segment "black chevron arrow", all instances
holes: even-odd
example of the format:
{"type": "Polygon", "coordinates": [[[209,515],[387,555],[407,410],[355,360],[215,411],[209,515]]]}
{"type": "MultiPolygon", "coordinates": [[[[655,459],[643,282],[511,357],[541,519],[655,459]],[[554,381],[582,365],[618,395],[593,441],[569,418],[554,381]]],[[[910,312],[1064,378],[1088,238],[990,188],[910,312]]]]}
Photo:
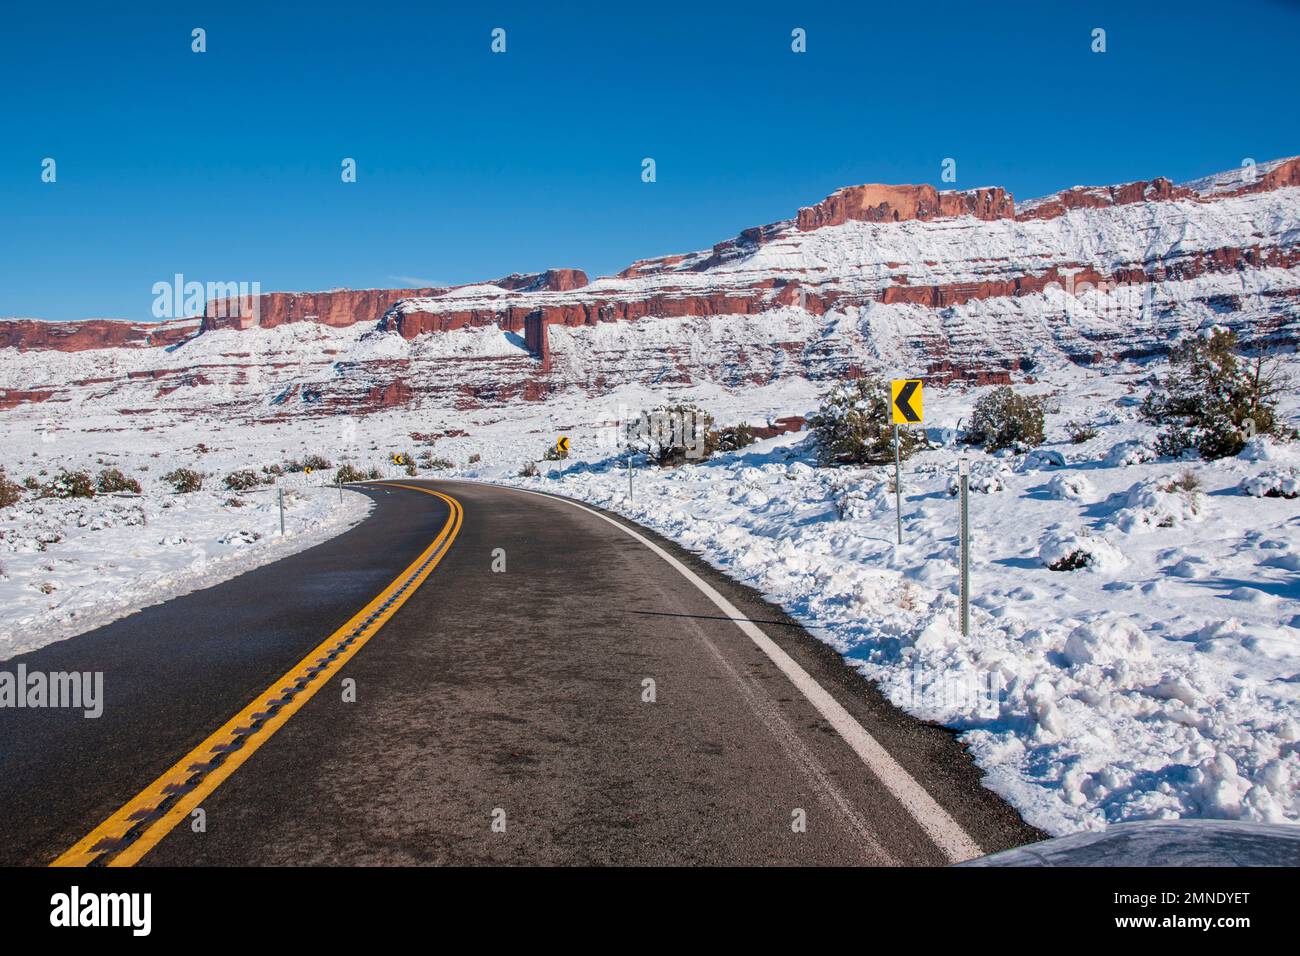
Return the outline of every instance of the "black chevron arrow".
{"type": "Polygon", "coordinates": [[[910,404],[912,396],[921,384],[918,380],[907,380],[895,399],[895,404],[902,415],[909,423],[921,421],[920,416],[910,404]]]}

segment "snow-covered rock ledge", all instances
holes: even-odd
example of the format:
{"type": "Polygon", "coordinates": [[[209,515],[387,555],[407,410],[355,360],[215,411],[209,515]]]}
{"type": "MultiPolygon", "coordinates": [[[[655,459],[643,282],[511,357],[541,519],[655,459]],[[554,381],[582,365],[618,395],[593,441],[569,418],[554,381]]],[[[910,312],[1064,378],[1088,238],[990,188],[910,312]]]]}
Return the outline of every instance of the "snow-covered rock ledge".
{"type": "Polygon", "coordinates": [[[27,499],[0,512],[0,661],[82,633],[154,604],[213,585],[318,544],[361,522],[373,505],[363,494],[304,484],[285,490],[285,536],[279,534],[279,510],[276,488],[238,496],[226,491],[203,491],[179,495],[146,489],[145,496],[99,496],[88,499],[27,499]]]}

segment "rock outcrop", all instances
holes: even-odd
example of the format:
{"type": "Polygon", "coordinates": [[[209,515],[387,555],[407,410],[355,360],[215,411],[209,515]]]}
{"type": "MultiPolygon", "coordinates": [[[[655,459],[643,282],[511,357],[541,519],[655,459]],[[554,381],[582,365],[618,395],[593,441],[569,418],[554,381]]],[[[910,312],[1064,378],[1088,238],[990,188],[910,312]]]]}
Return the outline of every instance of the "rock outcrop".
{"type": "Polygon", "coordinates": [[[577,269],[549,269],[542,273],[514,274],[500,279],[492,280],[490,284],[512,291],[532,292],[541,291],[552,291],[563,292],[581,288],[587,285],[589,280],[585,272],[577,269]]]}
{"type": "Polygon", "coordinates": [[[361,322],[371,322],[403,298],[432,295],[438,290],[430,288],[390,290],[338,290],[310,293],[273,292],[255,297],[255,301],[223,300],[208,303],[202,322],[203,332],[225,329],[274,328],[288,323],[309,322],[336,328],[345,327],[361,322]]]}
{"type": "Polygon", "coordinates": [[[136,323],[107,319],[95,319],[76,322],[52,322],[24,319],[0,320],[0,349],[11,348],[22,350],[47,350],[73,352],[110,348],[148,347],[163,347],[178,344],[199,331],[199,320],[183,320],[155,323],[136,323]]]}
{"type": "Polygon", "coordinates": [[[1075,209],[1099,208],[1143,202],[1162,202],[1182,199],[1193,200],[1199,197],[1189,188],[1176,186],[1168,179],[1159,177],[1150,181],[1138,181],[1115,186],[1093,187],[1078,186],[1026,205],[1017,216],[1021,219],[1051,219],[1075,209]]]}
{"type": "Polygon", "coordinates": [[[1015,218],[1014,198],[1001,188],[985,188],[969,191],[938,191],[931,185],[892,185],[872,184],[842,188],[816,205],[799,209],[796,224],[801,231],[808,231],[843,224],[850,221],[879,222],[926,221],[942,217],[972,216],[984,220],[1015,218]]]}

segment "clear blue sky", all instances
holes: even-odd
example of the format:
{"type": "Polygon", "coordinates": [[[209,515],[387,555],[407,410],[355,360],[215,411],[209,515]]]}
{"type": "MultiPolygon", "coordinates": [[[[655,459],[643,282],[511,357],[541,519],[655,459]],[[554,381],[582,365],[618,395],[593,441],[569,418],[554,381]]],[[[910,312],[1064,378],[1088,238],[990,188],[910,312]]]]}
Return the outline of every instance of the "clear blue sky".
{"type": "Polygon", "coordinates": [[[939,181],[943,157],[957,159],[958,188],[1002,184],[1024,199],[1071,185],[1167,175],[1176,180],[1300,151],[1296,74],[1300,5],[1273,0],[1203,3],[776,3],[482,4],[321,3],[19,3],[7,5],[0,40],[0,316],[150,318],[153,284],[178,272],[201,281],[260,281],[263,291],[402,286],[414,280],[462,282],[561,265],[607,274],[640,257],[705,247],[748,226],[784,218],[843,184],[939,181]],[[490,30],[507,29],[507,54],[490,53],[490,30]],[[344,156],[358,160],[358,183],[339,181],[344,156]],[[208,53],[191,53],[190,30],[207,29],[208,53]],[[807,29],[807,54],[790,52],[792,28],[807,29]],[[58,183],[40,182],[42,158],[56,158],[58,183]],[[1090,52],[1092,28],[1107,29],[1107,53],[1090,52]],[[656,159],[658,182],[641,183],[641,159],[656,159]]]}

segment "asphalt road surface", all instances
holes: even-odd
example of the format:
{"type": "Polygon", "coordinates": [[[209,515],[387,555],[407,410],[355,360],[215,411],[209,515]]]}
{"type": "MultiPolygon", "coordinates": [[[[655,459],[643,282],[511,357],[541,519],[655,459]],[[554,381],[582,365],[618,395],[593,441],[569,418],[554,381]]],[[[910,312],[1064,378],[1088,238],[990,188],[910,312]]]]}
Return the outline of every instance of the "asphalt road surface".
{"type": "Polygon", "coordinates": [[[1041,838],[979,781],[979,772],[950,733],[903,714],[781,611],[656,535],[559,499],[469,482],[411,482],[450,495],[451,500],[403,486],[356,486],[377,503],[367,521],[313,549],[1,664],[9,671],[103,671],[105,704],[98,720],[68,710],[0,710],[0,863],[44,865],[82,845],[81,862],[151,865],[416,864],[944,864],[1041,838]],[[302,660],[313,667],[271,707],[262,706],[302,660]],[[391,593],[422,558],[427,579],[391,593]],[[345,642],[319,658],[324,640],[345,642]]]}

